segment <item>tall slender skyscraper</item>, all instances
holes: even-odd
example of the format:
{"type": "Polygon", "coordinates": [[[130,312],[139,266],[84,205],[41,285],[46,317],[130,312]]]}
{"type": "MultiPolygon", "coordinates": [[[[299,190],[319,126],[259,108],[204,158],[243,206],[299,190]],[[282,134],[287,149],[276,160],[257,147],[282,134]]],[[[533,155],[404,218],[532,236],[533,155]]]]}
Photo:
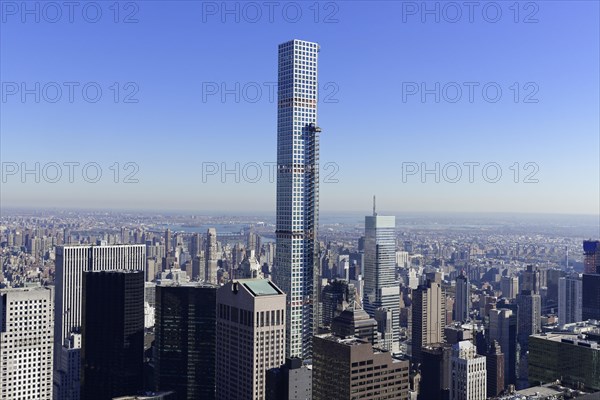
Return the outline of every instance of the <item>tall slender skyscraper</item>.
{"type": "Polygon", "coordinates": [[[52,379],[53,357],[53,295],[50,289],[39,287],[22,289],[0,289],[0,399],[7,400],[20,400],[25,399],[48,400],[53,399],[53,384],[52,379]]]}
{"type": "Polygon", "coordinates": [[[437,278],[433,280],[428,279],[425,284],[421,285],[413,291],[412,316],[412,358],[415,363],[421,362],[421,351],[424,346],[443,343],[444,341],[444,330],[446,318],[445,295],[441,287],[441,283],[437,278]]]}
{"type": "Polygon", "coordinates": [[[374,208],[373,215],[365,217],[364,265],[364,308],[371,317],[375,318],[375,311],[379,308],[385,308],[392,313],[392,347],[386,350],[398,350],[400,296],[399,286],[395,281],[395,216],[381,216],[377,215],[374,208]]]}
{"type": "Polygon", "coordinates": [[[288,357],[310,358],[313,332],[316,326],[316,291],[318,276],[317,238],[318,216],[319,129],[317,125],[317,60],[319,44],[298,40],[293,40],[279,45],[278,62],[278,111],[277,134],[277,189],[276,212],[276,255],[273,274],[274,281],[287,295],[287,332],[286,336],[288,357]]]}
{"type": "Polygon", "coordinates": [[[458,321],[463,322],[468,321],[471,302],[470,297],[470,283],[467,277],[462,272],[456,279],[456,300],[454,305],[455,307],[455,320],[458,321]]]}
{"type": "Polygon", "coordinates": [[[558,288],[559,301],[558,306],[558,315],[559,325],[582,321],[582,279],[578,276],[560,277],[558,288]]]}
{"type": "Polygon", "coordinates": [[[218,260],[219,258],[217,254],[218,250],[217,237],[217,233],[215,228],[209,228],[207,231],[206,241],[205,262],[205,268],[204,279],[206,282],[216,284],[217,280],[218,260]]]}

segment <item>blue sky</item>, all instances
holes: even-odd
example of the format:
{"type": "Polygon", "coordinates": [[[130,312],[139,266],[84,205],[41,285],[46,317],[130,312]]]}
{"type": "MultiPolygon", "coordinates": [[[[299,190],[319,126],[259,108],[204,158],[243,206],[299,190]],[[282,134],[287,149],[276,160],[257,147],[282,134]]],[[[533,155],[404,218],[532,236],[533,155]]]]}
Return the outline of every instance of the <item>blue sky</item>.
{"type": "MultiPolygon", "coordinates": [[[[1,2],[0,61],[2,86],[0,155],[4,174],[0,198],[2,206],[104,207],[236,212],[274,212],[275,183],[268,178],[268,165],[276,156],[276,103],[269,98],[269,89],[277,77],[277,44],[295,38],[321,43],[319,58],[321,149],[322,176],[333,178],[321,184],[322,211],[370,211],[371,195],[377,193],[380,210],[428,212],[525,212],[598,214],[600,201],[599,84],[599,3],[595,1],[547,1],[518,3],[518,16],[513,2],[476,2],[471,17],[462,2],[428,2],[426,8],[440,12],[426,14],[421,2],[276,2],[271,16],[266,2],[139,1],[118,3],[118,16],[113,1],[81,2],[69,23],[69,9],[63,8],[60,16],[43,2],[26,2],[34,14],[27,14],[19,2],[1,2]],[[83,179],[81,167],[89,162],[102,169],[102,177],[94,184],[83,179]],[[213,166],[232,168],[240,162],[240,177],[202,174],[213,166]],[[434,169],[439,162],[439,184],[433,175],[402,175],[412,167],[434,169]],[[32,169],[40,162],[40,183],[33,174],[20,176],[22,166],[32,169]],[[38,104],[33,93],[21,98],[23,85],[35,92],[36,81],[40,84],[38,104]],[[262,166],[262,178],[254,183],[243,179],[255,177],[255,163],[262,166]],[[421,98],[421,88],[434,89],[438,83],[439,103],[433,93],[421,98]],[[65,162],[79,163],[70,183],[65,162]],[[138,183],[123,183],[126,174],[135,170],[138,183]],[[469,162],[478,162],[471,183],[467,175],[469,162]],[[68,101],[68,81],[74,84],[73,101],[68,101]],[[61,166],[62,176],[53,184],[56,167],[61,166]],[[97,86],[103,91],[97,102],[92,102],[97,86]],[[498,182],[492,183],[497,167],[503,173],[498,182]],[[457,164],[464,175],[454,183],[457,164]],[[531,172],[538,183],[523,181],[531,172]],[[115,162],[119,163],[120,173],[115,184],[115,162]],[[493,163],[484,178],[481,167],[493,163]],[[222,86],[232,91],[221,99],[222,86]],[[469,87],[474,87],[472,103],[469,99],[469,87]],[[56,86],[62,87],[61,96],[57,99],[56,86]],[[81,91],[87,83],[87,100],[81,91]],[[497,87],[503,94],[495,100],[497,87]]],[[[85,178],[92,181],[96,171],[91,168],[85,178]]]]}

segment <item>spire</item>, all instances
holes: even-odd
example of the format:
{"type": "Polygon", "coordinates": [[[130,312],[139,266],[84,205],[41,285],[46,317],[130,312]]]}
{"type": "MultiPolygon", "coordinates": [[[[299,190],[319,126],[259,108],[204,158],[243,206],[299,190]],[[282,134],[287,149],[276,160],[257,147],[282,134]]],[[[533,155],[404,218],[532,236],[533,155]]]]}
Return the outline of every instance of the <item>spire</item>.
{"type": "Polygon", "coordinates": [[[377,215],[376,210],[376,198],[374,194],[373,199],[373,216],[376,216],[377,215]]]}

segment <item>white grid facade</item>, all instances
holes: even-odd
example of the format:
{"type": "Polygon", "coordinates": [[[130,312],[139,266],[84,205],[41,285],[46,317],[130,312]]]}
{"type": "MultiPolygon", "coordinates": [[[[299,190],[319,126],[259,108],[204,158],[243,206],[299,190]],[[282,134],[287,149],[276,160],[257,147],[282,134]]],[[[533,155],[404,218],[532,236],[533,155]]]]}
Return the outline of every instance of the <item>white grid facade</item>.
{"type": "Polygon", "coordinates": [[[53,306],[52,291],[47,288],[29,288],[0,290],[0,399],[7,400],[51,400],[53,396],[53,306]]]}
{"type": "Polygon", "coordinates": [[[319,49],[318,44],[299,40],[293,40],[279,45],[278,86],[277,197],[276,206],[276,254],[274,264],[274,281],[287,295],[287,356],[305,358],[310,358],[314,321],[314,289],[317,271],[315,266],[316,238],[318,222],[318,184],[319,144],[317,127],[317,96],[318,88],[317,61],[319,49]]]}

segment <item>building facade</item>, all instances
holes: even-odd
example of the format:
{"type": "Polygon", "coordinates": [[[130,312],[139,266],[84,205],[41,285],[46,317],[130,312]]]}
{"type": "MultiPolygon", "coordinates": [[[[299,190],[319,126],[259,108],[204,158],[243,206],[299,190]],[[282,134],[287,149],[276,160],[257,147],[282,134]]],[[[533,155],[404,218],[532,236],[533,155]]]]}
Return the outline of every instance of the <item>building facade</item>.
{"type": "Polygon", "coordinates": [[[530,338],[529,357],[529,381],[531,385],[536,385],[542,382],[549,382],[560,380],[562,384],[575,388],[581,388],[588,391],[600,391],[600,344],[596,341],[586,340],[575,334],[549,333],[545,334],[535,335],[530,338]]]}
{"type": "Polygon", "coordinates": [[[202,399],[211,400],[215,399],[216,353],[216,299],[217,285],[202,283],[187,283],[183,284],[168,284],[156,286],[155,337],[154,352],[156,390],[175,391],[177,400],[185,400],[202,399]]]}
{"type": "Polygon", "coordinates": [[[335,335],[323,334],[314,337],[313,369],[313,400],[348,400],[361,399],[378,400],[386,399],[409,400],[409,362],[394,357],[387,351],[379,350],[375,348],[366,340],[354,337],[343,338],[335,335]]]}
{"type": "Polygon", "coordinates": [[[412,316],[412,344],[411,353],[413,361],[417,363],[421,361],[421,350],[424,346],[436,344],[444,342],[444,328],[446,324],[445,297],[444,292],[441,287],[441,283],[438,279],[433,280],[429,279],[425,283],[413,291],[412,316]]]}
{"type": "Polygon", "coordinates": [[[319,277],[317,245],[319,174],[319,129],[317,125],[317,99],[318,81],[317,68],[319,44],[298,40],[293,40],[279,45],[278,62],[277,167],[276,226],[276,251],[273,272],[273,280],[287,296],[286,328],[287,352],[288,357],[310,358],[313,333],[319,319],[316,315],[318,301],[316,297],[319,277]]]}
{"type": "Polygon", "coordinates": [[[582,321],[582,280],[578,277],[564,277],[559,278],[558,293],[559,302],[558,303],[558,320],[561,325],[582,321]]]}
{"type": "Polygon", "coordinates": [[[374,209],[374,215],[365,217],[364,264],[364,276],[363,303],[365,311],[374,318],[377,309],[384,308],[392,313],[392,347],[387,350],[398,351],[399,347],[399,336],[400,322],[399,318],[400,304],[400,290],[399,285],[395,280],[395,249],[396,245],[395,228],[395,216],[380,216],[376,214],[374,209]]]}
{"type": "Polygon", "coordinates": [[[83,276],[82,362],[83,371],[82,388],[82,398],[86,400],[99,400],[137,393],[143,389],[144,325],[144,271],[95,271],[85,272],[83,276]]]}
{"type": "Polygon", "coordinates": [[[471,307],[470,290],[470,283],[468,277],[461,273],[456,279],[456,300],[454,304],[455,311],[454,321],[464,322],[469,319],[469,312],[471,307]]]}
{"type": "Polygon", "coordinates": [[[469,341],[463,341],[453,345],[452,351],[452,374],[450,396],[450,400],[485,400],[487,395],[487,382],[486,357],[477,354],[475,346],[469,341]]]}
{"type": "Polygon", "coordinates": [[[53,310],[53,292],[47,288],[36,288],[12,289],[0,289],[0,398],[4,400],[53,400],[53,327],[54,317],[53,310]]]}
{"type": "Polygon", "coordinates": [[[282,290],[266,279],[248,279],[229,282],[217,290],[216,382],[216,398],[220,400],[239,399],[264,400],[266,395],[266,371],[279,367],[285,363],[285,327],[286,297],[282,290]]]}

